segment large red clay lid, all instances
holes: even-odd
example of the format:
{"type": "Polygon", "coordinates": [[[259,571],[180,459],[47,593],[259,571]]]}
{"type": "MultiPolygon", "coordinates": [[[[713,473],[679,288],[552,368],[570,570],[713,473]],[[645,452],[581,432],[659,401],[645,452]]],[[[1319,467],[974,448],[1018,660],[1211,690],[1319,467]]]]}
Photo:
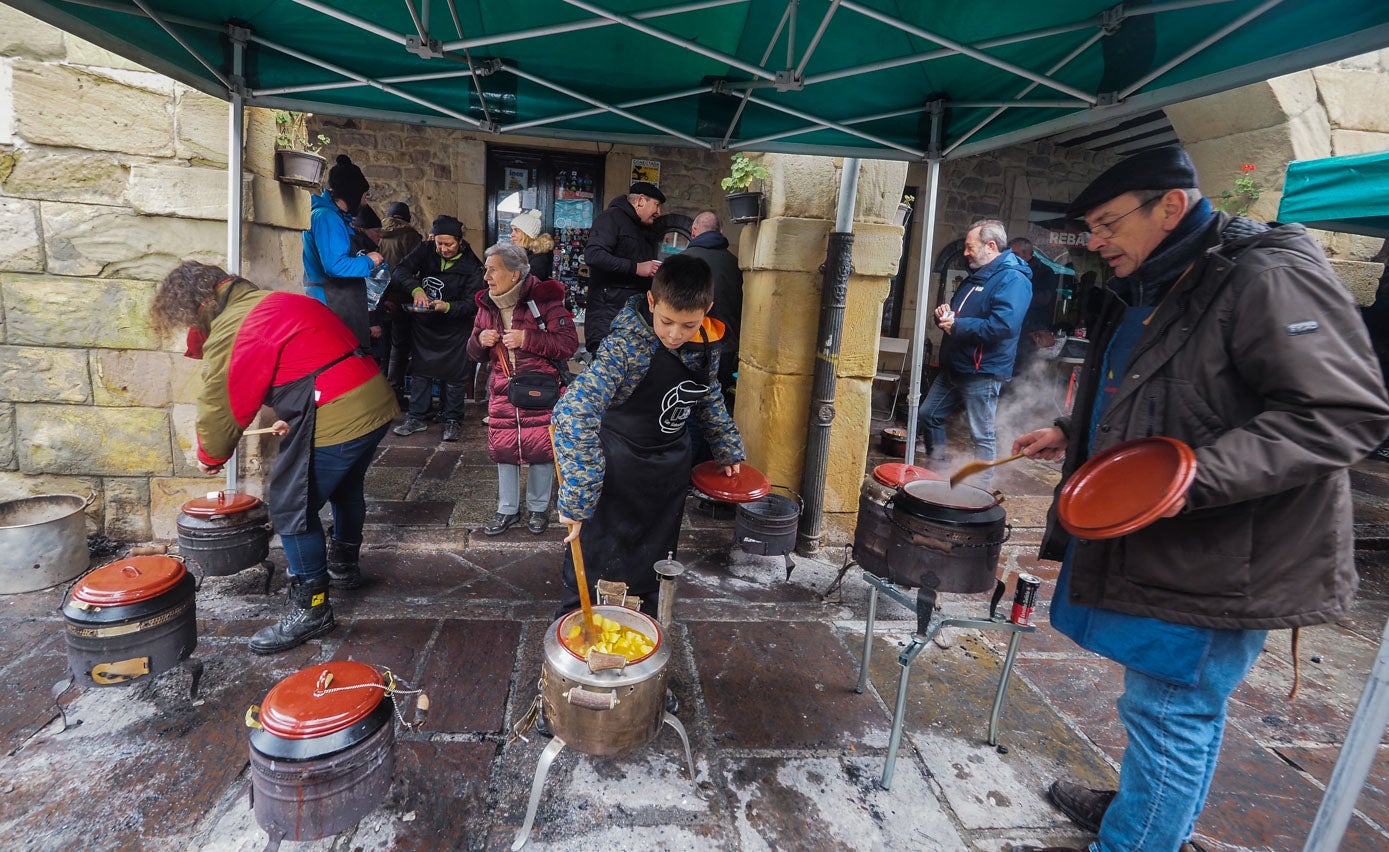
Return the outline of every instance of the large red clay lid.
{"type": "Polygon", "coordinates": [[[263,502],[256,497],[238,492],[219,491],[210,493],[203,497],[194,499],[183,504],[181,511],[185,514],[195,517],[208,518],[238,514],[253,509],[263,502]]]}
{"type": "Polygon", "coordinates": [[[384,679],[376,668],[357,661],[332,661],[304,669],[286,677],[270,690],[261,706],[259,721],[265,730],[277,736],[288,739],[306,739],[328,735],[348,728],[368,716],[380,703],[384,695],[384,679]]]}
{"type": "Polygon", "coordinates": [[[731,477],[724,475],[723,466],[715,461],[707,461],[694,467],[691,474],[692,485],[701,493],[717,501],[736,503],[747,503],[756,501],[768,495],[772,489],[766,476],[745,462],[741,463],[739,473],[731,477]]]}
{"type": "Polygon", "coordinates": [[[97,607],[109,607],[127,605],[157,597],[174,588],[187,572],[183,562],[169,556],[137,556],[110,563],[95,569],[77,582],[72,591],[72,599],[97,607]]]}
{"type": "Polygon", "coordinates": [[[1196,457],[1191,447],[1173,438],[1158,436],[1128,441],[1109,448],[1090,459],[1075,472],[1063,487],[1057,503],[1058,518],[1065,528],[1078,537],[1088,539],[1108,539],[1130,534],[1151,524],[1181,502],[1196,475],[1196,457]]]}
{"type": "Polygon", "coordinates": [[[907,483],[920,480],[942,480],[943,476],[924,468],[899,462],[880,464],[874,468],[872,474],[875,480],[884,485],[892,487],[899,487],[907,483]]]}

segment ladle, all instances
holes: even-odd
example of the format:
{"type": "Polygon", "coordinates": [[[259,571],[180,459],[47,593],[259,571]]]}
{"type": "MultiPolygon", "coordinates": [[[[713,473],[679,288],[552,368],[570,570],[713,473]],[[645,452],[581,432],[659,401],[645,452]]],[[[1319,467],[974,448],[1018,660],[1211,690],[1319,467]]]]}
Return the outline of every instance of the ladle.
{"type": "MultiPolygon", "coordinates": [[[[582,613],[581,636],[585,645],[590,648],[597,643],[598,639],[594,637],[593,612],[586,576],[580,540],[576,537],[570,542],[571,554],[573,559],[582,613]]],[[[563,481],[563,474],[559,466],[557,446],[555,439],[555,427],[551,423],[549,431],[557,478],[563,481]]]]}
{"type": "Polygon", "coordinates": [[[1025,453],[1020,452],[1002,459],[991,461],[983,461],[977,460],[965,464],[949,477],[949,484],[952,488],[964,479],[979,473],[992,467],[1011,462],[1025,457],[1025,453]]]}

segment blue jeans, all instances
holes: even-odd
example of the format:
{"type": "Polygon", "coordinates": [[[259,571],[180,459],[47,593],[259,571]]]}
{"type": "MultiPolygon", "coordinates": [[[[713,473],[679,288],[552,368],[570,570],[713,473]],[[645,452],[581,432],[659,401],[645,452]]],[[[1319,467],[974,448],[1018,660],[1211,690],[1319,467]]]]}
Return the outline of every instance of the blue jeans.
{"type": "Polygon", "coordinates": [[[995,417],[997,402],[1002,383],[989,374],[964,374],[944,368],[932,384],[919,409],[918,418],[924,424],[928,457],[939,460],[945,458],[946,436],[945,423],[947,418],[963,406],[975,447],[975,457],[980,460],[994,460],[996,452],[995,417]]]}
{"type": "Polygon", "coordinates": [[[1214,775],[1224,730],[1228,697],[1250,671],[1263,647],[1267,630],[1215,630],[1210,650],[1194,687],[1177,686],[1126,668],[1125,689],[1116,706],[1129,737],[1122,763],[1118,793],[1102,819],[1098,842],[1090,846],[1091,852],[1146,851],[1175,852],[1193,833],[1214,775]]]}
{"type": "Polygon", "coordinates": [[[332,502],[333,538],[348,544],[362,543],[365,512],[364,480],[372,458],[389,425],[384,424],[368,434],[340,444],[314,448],[310,471],[310,488],[306,531],[299,534],[279,535],[288,565],[288,573],[304,582],[312,581],[326,573],[326,542],[319,515],[325,503],[332,502]]]}

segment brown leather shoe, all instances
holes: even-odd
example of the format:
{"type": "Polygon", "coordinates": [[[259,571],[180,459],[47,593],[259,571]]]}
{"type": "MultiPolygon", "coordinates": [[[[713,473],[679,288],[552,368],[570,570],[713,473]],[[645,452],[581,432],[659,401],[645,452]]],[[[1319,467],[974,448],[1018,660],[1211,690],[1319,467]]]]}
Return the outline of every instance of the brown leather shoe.
{"type": "Polygon", "coordinates": [[[1117,791],[1089,789],[1058,778],[1049,788],[1049,796],[1058,809],[1078,825],[1089,832],[1098,833],[1105,812],[1116,795],[1117,791]]]}

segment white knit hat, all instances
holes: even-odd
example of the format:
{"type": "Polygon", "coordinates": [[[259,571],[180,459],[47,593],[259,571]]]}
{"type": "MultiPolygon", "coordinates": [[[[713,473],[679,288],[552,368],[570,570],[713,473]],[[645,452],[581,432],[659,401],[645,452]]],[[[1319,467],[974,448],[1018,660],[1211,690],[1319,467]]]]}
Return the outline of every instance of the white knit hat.
{"type": "Polygon", "coordinates": [[[539,209],[533,209],[519,214],[511,220],[511,227],[518,229],[529,237],[534,238],[540,234],[542,225],[541,215],[539,209]]]}

